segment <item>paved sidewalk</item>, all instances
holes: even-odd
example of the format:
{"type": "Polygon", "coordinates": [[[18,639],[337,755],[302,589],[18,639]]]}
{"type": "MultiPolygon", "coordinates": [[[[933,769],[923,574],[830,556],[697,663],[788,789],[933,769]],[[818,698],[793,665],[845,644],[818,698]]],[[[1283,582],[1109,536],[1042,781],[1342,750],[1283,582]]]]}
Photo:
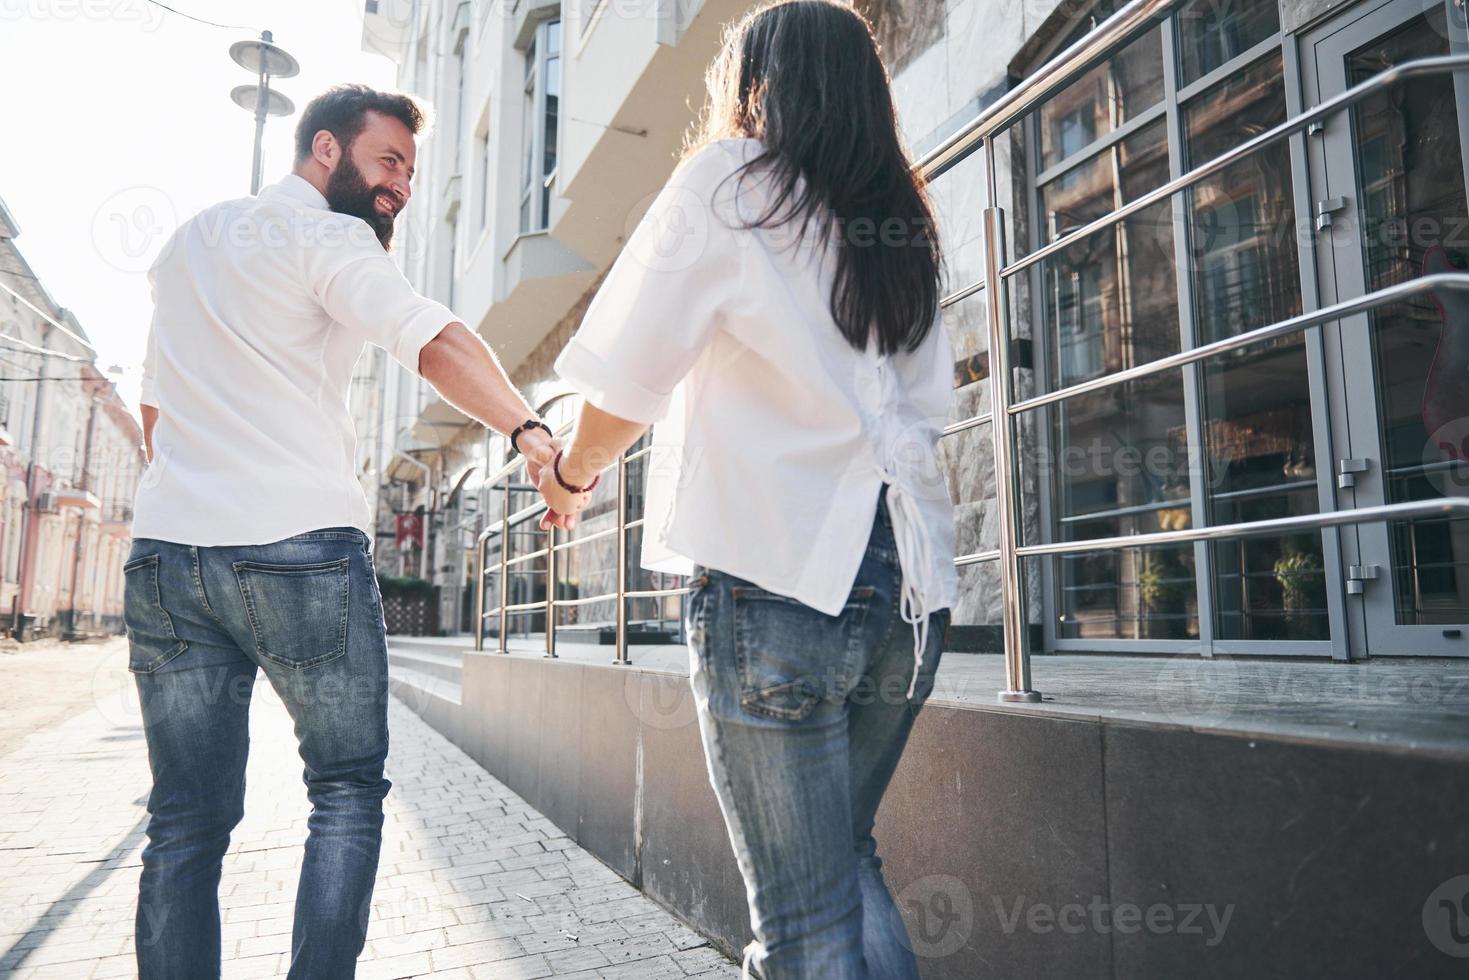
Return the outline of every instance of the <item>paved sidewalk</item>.
{"type": "MultiPolygon", "coordinates": [[[[396,700],[390,710],[391,743],[385,836],[368,944],[357,976],[363,980],[425,976],[450,980],[737,977],[731,962],[586,852],[396,700]]],[[[133,977],[132,916],[144,830],[147,777],[145,745],[130,677],[116,657],[93,678],[91,709],[28,737],[0,759],[0,977],[133,977]]],[[[308,809],[288,717],[263,679],[255,691],[246,813],[225,859],[221,896],[226,978],[282,976],[288,964],[292,907],[308,809]]]]}

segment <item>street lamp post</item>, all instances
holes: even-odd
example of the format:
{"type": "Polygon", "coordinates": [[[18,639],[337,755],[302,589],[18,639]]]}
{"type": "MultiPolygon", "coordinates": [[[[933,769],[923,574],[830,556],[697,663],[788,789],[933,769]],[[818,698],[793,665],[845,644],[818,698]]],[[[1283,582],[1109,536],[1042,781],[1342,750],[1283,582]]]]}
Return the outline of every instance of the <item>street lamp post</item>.
{"type": "Polygon", "coordinates": [[[256,74],[258,83],[251,85],[240,85],[231,91],[232,101],[255,115],[255,130],[251,178],[251,194],[258,194],[262,179],[262,143],[264,127],[267,116],[288,116],[296,110],[289,98],[269,88],[271,78],[289,78],[299,73],[299,64],[291,55],[273,43],[271,31],[262,31],[259,40],[241,40],[230,46],[230,56],[241,67],[256,74]]]}

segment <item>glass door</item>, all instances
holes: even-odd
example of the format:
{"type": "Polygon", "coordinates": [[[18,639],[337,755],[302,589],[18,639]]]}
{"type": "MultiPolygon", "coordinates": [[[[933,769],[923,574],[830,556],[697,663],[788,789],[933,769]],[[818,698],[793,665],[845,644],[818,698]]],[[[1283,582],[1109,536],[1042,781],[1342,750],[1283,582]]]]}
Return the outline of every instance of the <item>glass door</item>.
{"type": "MultiPolygon", "coordinates": [[[[1469,207],[1466,202],[1464,114],[1469,81],[1445,74],[1402,80],[1331,119],[1312,137],[1313,215],[1324,305],[1432,273],[1469,268],[1469,207]]],[[[1462,294],[1425,295],[1346,320],[1330,346],[1337,371],[1333,461],[1341,508],[1469,494],[1469,303],[1462,294]]],[[[1344,533],[1347,591],[1361,606],[1353,612],[1354,650],[1372,655],[1469,656],[1469,519],[1434,519],[1362,526],[1344,533]]],[[[1302,61],[1307,95],[1324,100],[1405,61],[1466,50],[1461,8],[1434,0],[1391,0],[1357,9],[1303,38],[1302,61]]]]}

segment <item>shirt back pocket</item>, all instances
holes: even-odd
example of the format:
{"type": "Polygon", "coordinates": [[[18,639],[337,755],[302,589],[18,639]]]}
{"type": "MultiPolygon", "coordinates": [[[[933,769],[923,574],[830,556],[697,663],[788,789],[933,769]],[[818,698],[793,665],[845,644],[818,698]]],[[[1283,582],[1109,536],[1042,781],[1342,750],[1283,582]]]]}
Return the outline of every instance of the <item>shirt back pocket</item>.
{"type": "Polygon", "coordinates": [[[345,654],[350,590],[350,555],[334,561],[308,564],[270,564],[236,560],[233,567],[249,620],[257,654],[264,659],[291,669],[302,670],[333,661],[345,654]]]}

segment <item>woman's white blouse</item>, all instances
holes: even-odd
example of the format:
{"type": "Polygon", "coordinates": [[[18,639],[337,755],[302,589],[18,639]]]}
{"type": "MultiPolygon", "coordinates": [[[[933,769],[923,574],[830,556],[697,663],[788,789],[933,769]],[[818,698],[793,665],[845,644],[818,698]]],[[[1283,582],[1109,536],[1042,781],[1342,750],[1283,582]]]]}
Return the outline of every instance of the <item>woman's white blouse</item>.
{"type": "MultiPolygon", "coordinates": [[[[835,254],[810,235],[800,242],[793,227],[753,231],[740,225],[765,210],[768,185],[761,174],[734,175],[738,167],[761,149],[755,140],[724,140],[707,145],[680,164],[628,241],[555,366],[558,373],[593,405],[614,416],[654,425],[646,488],[642,567],[687,576],[695,563],[730,574],[834,616],[842,611],[859,571],[885,482],[903,576],[903,616],[914,628],[916,661],[924,653],[928,613],[953,605],[957,588],[952,505],[936,446],[949,412],[953,373],[952,348],[940,318],[916,352],[880,357],[873,342],[859,352],[843,337],[829,312],[835,254]]],[[[870,235],[868,247],[886,247],[870,235]]]]}

